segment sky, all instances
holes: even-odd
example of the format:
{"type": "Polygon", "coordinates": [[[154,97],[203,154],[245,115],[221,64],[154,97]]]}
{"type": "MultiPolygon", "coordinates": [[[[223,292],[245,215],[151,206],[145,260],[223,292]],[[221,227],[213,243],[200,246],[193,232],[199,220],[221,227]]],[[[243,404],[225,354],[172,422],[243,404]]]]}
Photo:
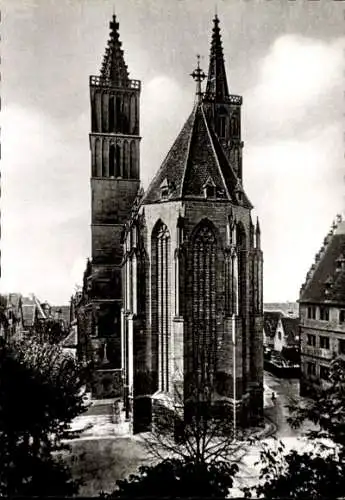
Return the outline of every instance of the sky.
{"type": "Polygon", "coordinates": [[[201,67],[207,72],[213,16],[216,8],[219,16],[230,93],[243,96],[242,121],[244,187],[260,219],[264,257],[264,302],[297,301],[300,287],[337,213],[345,211],[344,171],[345,7],[342,2],[299,0],[217,0],[164,0],[2,0],[1,25],[1,275],[0,292],[34,292],[42,301],[47,300],[53,304],[66,304],[82,277],[91,246],[90,217],[90,168],[89,135],[90,130],[89,75],[98,74],[109,34],[109,22],[114,11],[120,24],[120,35],[131,78],[142,80],[141,109],[141,178],[145,188],[160,165],[192,108],[194,100],[195,84],[189,75],[196,66],[196,54],[201,54],[201,67]]]}

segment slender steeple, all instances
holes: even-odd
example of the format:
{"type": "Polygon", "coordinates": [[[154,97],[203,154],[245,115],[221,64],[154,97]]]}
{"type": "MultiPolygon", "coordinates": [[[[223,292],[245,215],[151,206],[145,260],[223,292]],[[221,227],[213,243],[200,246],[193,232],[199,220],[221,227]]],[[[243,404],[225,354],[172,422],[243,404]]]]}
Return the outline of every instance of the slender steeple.
{"type": "Polygon", "coordinates": [[[116,16],[114,14],[109,25],[110,29],[110,36],[103,60],[100,75],[102,79],[110,81],[114,85],[118,87],[128,87],[129,83],[129,73],[124,58],[124,53],[121,47],[122,43],[119,38],[119,24],[116,20],[116,16]]]}
{"type": "Polygon", "coordinates": [[[214,24],[212,34],[209,69],[206,90],[206,94],[208,98],[213,98],[217,101],[224,101],[229,97],[229,93],[225,69],[224,59],[219,24],[219,20],[216,14],[213,22],[214,24]]]}

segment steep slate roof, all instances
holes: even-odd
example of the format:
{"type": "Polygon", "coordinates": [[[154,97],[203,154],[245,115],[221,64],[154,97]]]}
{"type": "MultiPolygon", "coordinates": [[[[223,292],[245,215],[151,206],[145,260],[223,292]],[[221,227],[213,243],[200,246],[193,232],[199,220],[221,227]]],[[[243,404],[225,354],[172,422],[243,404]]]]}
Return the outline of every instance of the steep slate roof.
{"type": "MultiPolygon", "coordinates": [[[[216,199],[225,200],[238,204],[235,192],[238,186],[239,180],[226,157],[216,135],[207,121],[202,102],[198,101],[166,157],[143,198],[142,203],[153,203],[161,201],[161,187],[166,184],[169,188],[169,194],[167,200],[171,201],[188,197],[204,197],[203,186],[208,180],[212,181],[216,189],[216,199]]],[[[241,187],[243,195],[243,206],[252,207],[249,200],[241,187]]]]}
{"type": "Polygon", "coordinates": [[[298,344],[299,338],[299,318],[283,317],[281,318],[282,326],[284,331],[286,342],[288,346],[296,345],[297,342],[298,344]]]}
{"type": "Polygon", "coordinates": [[[274,338],[276,331],[277,326],[279,319],[283,316],[282,312],[278,311],[264,311],[264,329],[266,336],[271,337],[269,338],[274,338]]]}
{"type": "Polygon", "coordinates": [[[28,327],[34,326],[36,309],[36,304],[33,298],[27,297],[22,297],[21,304],[22,320],[23,326],[28,327]]]}
{"type": "Polygon", "coordinates": [[[345,254],[345,222],[341,222],[338,226],[326,247],[322,256],[316,266],[311,277],[307,282],[303,289],[302,289],[299,302],[322,303],[333,303],[341,305],[345,305],[345,268],[337,269],[337,261],[341,256],[345,254]]]}

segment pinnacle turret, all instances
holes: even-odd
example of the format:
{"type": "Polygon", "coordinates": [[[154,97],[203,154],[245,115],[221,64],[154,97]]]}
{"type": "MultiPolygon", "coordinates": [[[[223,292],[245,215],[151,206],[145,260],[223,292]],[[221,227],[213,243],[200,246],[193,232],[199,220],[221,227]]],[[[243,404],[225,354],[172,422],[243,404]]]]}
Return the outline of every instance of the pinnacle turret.
{"type": "Polygon", "coordinates": [[[129,84],[129,75],[127,67],[124,60],[124,53],[121,47],[122,44],[119,38],[119,24],[116,20],[116,16],[114,14],[112,20],[109,25],[110,29],[110,36],[103,60],[100,74],[101,78],[110,82],[116,86],[123,87],[127,87],[129,84]]]}
{"type": "Polygon", "coordinates": [[[211,98],[218,102],[226,100],[229,96],[229,93],[226,75],[225,68],[222,44],[221,39],[218,16],[216,14],[213,22],[214,24],[212,32],[209,69],[206,90],[206,94],[207,98],[211,98]]]}

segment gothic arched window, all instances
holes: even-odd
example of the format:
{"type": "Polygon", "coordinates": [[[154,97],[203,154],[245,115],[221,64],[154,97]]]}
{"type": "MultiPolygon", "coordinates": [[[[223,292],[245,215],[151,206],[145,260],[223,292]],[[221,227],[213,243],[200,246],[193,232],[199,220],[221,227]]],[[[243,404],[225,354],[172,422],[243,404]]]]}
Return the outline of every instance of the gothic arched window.
{"type": "Polygon", "coordinates": [[[131,134],[135,134],[136,132],[136,99],[135,95],[132,95],[130,98],[130,132],[131,134]]]}
{"type": "Polygon", "coordinates": [[[216,268],[217,246],[216,238],[211,225],[206,222],[201,224],[194,235],[192,242],[192,297],[193,357],[192,363],[193,371],[197,372],[202,381],[207,382],[215,369],[216,351],[216,268]]]}
{"type": "Polygon", "coordinates": [[[115,132],[122,132],[122,106],[121,99],[120,97],[116,97],[116,121],[115,132]]]}
{"type": "Polygon", "coordinates": [[[118,143],[116,146],[115,153],[115,157],[116,173],[116,177],[122,177],[121,166],[121,151],[120,146],[118,143]]]}
{"type": "Polygon", "coordinates": [[[218,121],[219,138],[226,138],[226,116],[224,115],[220,115],[218,121]]]}
{"type": "Polygon", "coordinates": [[[170,235],[166,225],[160,222],[155,228],[152,234],[152,288],[153,308],[152,313],[154,329],[156,336],[156,346],[158,354],[158,389],[164,391],[169,391],[169,355],[171,355],[169,347],[170,335],[170,270],[171,266],[170,261],[170,235]]]}
{"type": "Polygon", "coordinates": [[[124,178],[128,178],[130,177],[129,172],[129,146],[128,141],[124,141],[123,150],[123,176],[124,178]]]}
{"type": "Polygon", "coordinates": [[[109,132],[114,132],[115,130],[115,122],[114,118],[115,110],[114,96],[110,96],[109,101],[109,129],[108,127],[109,132]]]}
{"type": "Polygon", "coordinates": [[[101,143],[101,142],[99,138],[98,137],[95,141],[95,152],[94,161],[93,176],[98,177],[101,175],[102,154],[101,143]]]}
{"type": "Polygon", "coordinates": [[[130,173],[129,177],[132,179],[135,179],[136,177],[136,146],[134,141],[132,141],[130,145],[130,173]]]}
{"type": "Polygon", "coordinates": [[[104,177],[106,176],[106,171],[107,153],[108,143],[107,141],[103,141],[102,150],[102,161],[101,176],[104,177]]]}
{"type": "Polygon", "coordinates": [[[115,157],[114,146],[112,143],[109,148],[109,177],[114,177],[115,175],[115,157]]]}

